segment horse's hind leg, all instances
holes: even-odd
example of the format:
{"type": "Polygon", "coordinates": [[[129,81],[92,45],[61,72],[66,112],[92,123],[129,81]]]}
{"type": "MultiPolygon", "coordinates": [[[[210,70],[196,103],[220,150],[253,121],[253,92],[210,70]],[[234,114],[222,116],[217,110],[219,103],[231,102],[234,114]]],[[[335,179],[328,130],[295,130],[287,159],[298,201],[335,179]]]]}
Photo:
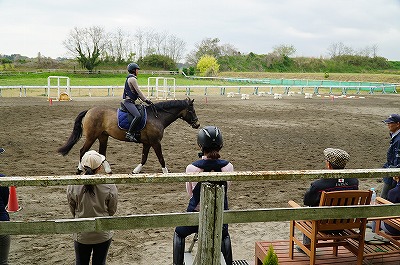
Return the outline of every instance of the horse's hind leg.
{"type": "MultiPolygon", "coordinates": [[[[99,140],[99,153],[105,156],[106,157],[107,146],[108,142],[108,135],[103,134],[98,138],[99,140]]],[[[103,163],[103,165],[105,172],[109,174],[113,172],[112,171],[110,165],[106,159],[103,163]]]]}
{"type": "Polygon", "coordinates": [[[90,149],[94,142],[95,142],[96,138],[92,139],[87,137],[83,146],[80,150],[80,154],[78,167],[77,170],[77,174],[82,174],[80,173],[84,171],[84,169],[80,162],[84,154],[90,149]]]}

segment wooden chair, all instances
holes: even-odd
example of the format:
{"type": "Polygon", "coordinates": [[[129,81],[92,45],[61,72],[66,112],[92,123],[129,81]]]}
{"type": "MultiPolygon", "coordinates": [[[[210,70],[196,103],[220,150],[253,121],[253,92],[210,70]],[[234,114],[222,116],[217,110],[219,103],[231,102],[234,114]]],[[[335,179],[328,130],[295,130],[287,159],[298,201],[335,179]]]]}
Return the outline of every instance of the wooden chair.
{"type": "MultiPolygon", "coordinates": [[[[357,265],[361,265],[363,261],[364,240],[366,227],[366,218],[355,218],[351,219],[308,220],[297,221],[293,219],[290,223],[289,257],[293,259],[294,244],[296,243],[310,258],[310,264],[314,265],[316,258],[316,249],[322,247],[333,247],[333,254],[337,257],[338,246],[343,246],[348,249],[357,256],[357,265]],[[304,245],[302,239],[295,238],[295,230],[296,228],[309,238],[311,242],[309,245],[304,245]],[[355,240],[358,244],[354,244],[355,240]]],[[[338,206],[361,205],[366,205],[370,204],[372,191],[350,190],[342,191],[322,192],[319,206],[338,206]]],[[[289,205],[296,208],[301,206],[293,201],[289,201],[289,205]]]]}

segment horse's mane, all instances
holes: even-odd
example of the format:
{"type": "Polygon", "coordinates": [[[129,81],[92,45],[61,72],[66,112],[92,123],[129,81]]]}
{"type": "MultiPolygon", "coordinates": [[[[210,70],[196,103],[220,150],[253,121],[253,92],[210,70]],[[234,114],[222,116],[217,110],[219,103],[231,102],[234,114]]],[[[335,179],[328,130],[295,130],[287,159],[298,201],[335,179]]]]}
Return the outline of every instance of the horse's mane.
{"type": "Polygon", "coordinates": [[[187,99],[183,100],[176,100],[162,101],[155,103],[156,107],[162,109],[167,109],[180,107],[178,108],[186,108],[188,105],[190,101],[187,99]]]}

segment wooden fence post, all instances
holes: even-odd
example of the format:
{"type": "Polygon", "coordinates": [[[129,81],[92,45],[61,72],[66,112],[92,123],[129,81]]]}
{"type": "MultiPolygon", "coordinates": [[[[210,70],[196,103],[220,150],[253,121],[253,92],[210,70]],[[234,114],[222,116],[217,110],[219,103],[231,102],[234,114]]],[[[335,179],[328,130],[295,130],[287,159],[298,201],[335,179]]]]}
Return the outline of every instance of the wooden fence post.
{"type": "Polygon", "coordinates": [[[224,186],[219,183],[213,182],[214,183],[203,182],[201,188],[200,210],[199,219],[199,229],[198,234],[199,238],[199,242],[197,254],[194,264],[202,264],[217,265],[221,264],[221,254],[222,232],[223,219],[224,201],[224,186]]]}

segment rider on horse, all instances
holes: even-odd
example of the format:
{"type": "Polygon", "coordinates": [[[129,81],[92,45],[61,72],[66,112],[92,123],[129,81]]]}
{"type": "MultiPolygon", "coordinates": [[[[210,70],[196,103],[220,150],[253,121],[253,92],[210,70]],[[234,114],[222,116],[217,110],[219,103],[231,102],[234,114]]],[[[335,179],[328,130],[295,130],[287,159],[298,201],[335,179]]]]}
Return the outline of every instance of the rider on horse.
{"type": "Polygon", "coordinates": [[[125,138],[130,141],[137,142],[141,141],[139,139],[140,133],[134,130],[136,126],[141,120],[141,116],[135,104],[136,99],[139,98],[144,102],[150,105],[154,104],[148,99],[147,99],[139,88],[137,78],[139,68],[138,64],[134,63],[130,63],[127,68],[129,74],[126,79],[124,91],[123,96],[123,103],[127,110],[133,115],[133,119],[127,132],[125,138]]]}

